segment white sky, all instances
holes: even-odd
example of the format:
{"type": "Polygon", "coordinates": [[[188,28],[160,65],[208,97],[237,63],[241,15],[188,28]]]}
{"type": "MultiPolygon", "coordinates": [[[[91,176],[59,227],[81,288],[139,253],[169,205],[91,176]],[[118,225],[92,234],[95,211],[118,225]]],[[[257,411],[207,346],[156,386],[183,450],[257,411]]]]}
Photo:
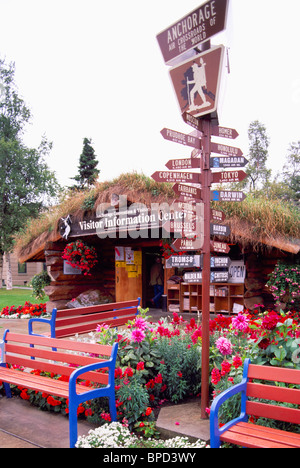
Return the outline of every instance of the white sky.
{"type": "MultiPolygon", "coordinates": [[[[192,149],[164,140],[159,132],[165,127],[189,134],[193,129],[183,122],[169,75],[156,39],[157,34],[205,2],[201,0],[154,0],[145,2],[141,0],[0,0],[0,56],[16,64],[15,79],[21,95],[32,112],[32,123],[28,128],[24,143],[37,148],[43,134],[54,144],[47,163],[56,173],[60,184],[71,185],[70,177],[76,175],[84,137],[92,138],[94,148],[99,159],[100,181],[109,180],[124,172],[138,171],[150,176],[157,170],[165,169],[165,164],[169,159],[189,157],[192,149]]],[[[299,24],[300,0],[231,0],[231,10],[226,34],[215,38],[212,43],[229,45],[231,73],[228,77],[226,91],[221,97],[223,102],[219,125],[235,128],[241,136],[230,145],[239,146],[247,157],[248,149],[247,131],[251,121],[258,120],[266,126],[271,143],[269,150],[269,166],[274,170],[273,175],[282,168],[289,144],[300,139],[300,61],[299,57],[300,31],[299,24]]]]}

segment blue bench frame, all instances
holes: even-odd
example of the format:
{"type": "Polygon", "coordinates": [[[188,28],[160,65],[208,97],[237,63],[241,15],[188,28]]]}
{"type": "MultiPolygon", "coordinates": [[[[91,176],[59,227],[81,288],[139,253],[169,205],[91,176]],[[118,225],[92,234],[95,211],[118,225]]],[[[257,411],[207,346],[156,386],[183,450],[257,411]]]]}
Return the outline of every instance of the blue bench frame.
{"type": "MultiPolygon", "coordinates": [[[[117,414],[115,396],[115,367],[118,349],[118,342],[112,344],[111,357],[107,360],[85,365],[74,370],[69,377],[68,389],[69,407],[69,432],[70,448],[74,448],[78,438],[77,415],[77,409],[80,403],[96,398],[105,397],[109,398],[109,408],[112,421],[117,421],[117,414]],[[104,387],[92,389],[82,393],[76,393],[76,381],[82,375],[90,371],[94,371],[103,368],[108,369],[108,384],[104,387]]],[[[13,342],[25,344],[46,346],[53,349],[46,352],[53,358],[53,368],[55,368],[55,359],[56,347],[65,344],[63,349],[68,350],[69,343],[72,343],[70,349],[75,350],[76,344],[65,340],[60,340],[49,338],[11,333],[5,329],[3,339],[0,343],[1,354],[0,363],[0,367],[6,368],[6,344],[10,339],[10,335],[13,335],[13,342]]],[[[25,383],[23,373],[18,370],[12,369],[7,369],[2,373],[0,369],[0,378],[3,382],[7,399],[12,397],[10,386],[10,381],[30,389],[30,379],[28,376],[25,383]]],[[[35,389],[39,391],[47,391],[48,394],[50,389],[45,390],[47,383],[48,377],[44,377],[42,381],[37,382],[34,374],[31,378],[35,389]]],[[[24,358],[28,360],[27,348],[24,345],[24,358]]],[[[83,343],[79,343],[78,350],[84,351],[83,343]]],[[[47,369],[51,368],[51,362],[47,360],[47,369]]],[[[94,345],[96,351],[98,346],[101,353],[101,345],[94,345]]],[[[21,355],[20,346],[16,352],[21,355]]],[[[55,388],[52,387],[53,395],[55,395],[55,388]]],[[[29,367],[34,368],[34,363],[29,367]]]]}

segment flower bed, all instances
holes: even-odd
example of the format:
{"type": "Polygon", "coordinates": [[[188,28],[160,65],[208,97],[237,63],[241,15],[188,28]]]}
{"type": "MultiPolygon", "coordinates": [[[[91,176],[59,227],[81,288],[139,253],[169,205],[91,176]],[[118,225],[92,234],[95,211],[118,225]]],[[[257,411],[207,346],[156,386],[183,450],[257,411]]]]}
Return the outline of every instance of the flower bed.
{"type": "Polygon", "coordinates": [[[3,308],[0,314],[0,317],[5,319],[10,318],[14,319],[15,318],[25,318],[23,319],[34,317],[39,317],[47,315],[46,304],[42,303],[38,304],[31,304],[30,302],[26,301],[24,305],[18,306],[17,307],[13,305],[9,307],[9,306],[3,308]]]}
{"type": "MultiPolygon", "coordinates": [[[[153,323],[146,317],[147,311],[140,310],[140,315],[121,330],[117,330],[104,325],[100,326],[87,338],[76,337],[75,339],[88,340],[102,344],[111,344],[117,340],[119,344],[118,356],[115,373],[115,384],[118,422],[146,438],[155,439],[158,435],[155,425],[156,417],[161,404],[175,404],[191,397],[201,397],[201,349],[202,343],[201,324],[193,318],[187,322],[174,312],[172,320],[162,319],[157,323],[153,323]]],[[[210,351],[211,393],[212,397],[241,380],[244,358],[251,358],[252,363],[288,367],[300,369],[300,321],[298,312],[279,313],[271,311],[260,314],[245,312],[231,317],[219,315],[210,322],[210,351]]],[[[68,414],[68,401],[26,389],[14,388],[14,393],[44,409],[68,414]]],[[[79,417],[88,417],[92,422],[103,425],[111,421],[108,408],[103,399],[81,404],[78,409],[79,417]]],[[[238,412],[240,402],[236,398],[222,409],[221,418],[223,424],[238,412]]],[[[82,381],[81,385],[89,385],[89,381],[82,381]]],[[[67,379],[63,376],[52,376],[54,378],[67,379]]]]}

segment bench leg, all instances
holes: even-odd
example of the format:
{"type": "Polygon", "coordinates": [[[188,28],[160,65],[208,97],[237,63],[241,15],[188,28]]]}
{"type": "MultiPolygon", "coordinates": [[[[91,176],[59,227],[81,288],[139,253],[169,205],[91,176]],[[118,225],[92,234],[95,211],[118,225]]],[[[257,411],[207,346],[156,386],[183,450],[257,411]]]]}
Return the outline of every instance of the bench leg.
{"type": "Polygon", "coordinates": [[[8,398],[12,398],[12,395],[10,385],[11,384],[3,382],[6,396],[8,398]]]}
{"type": "Polygon", "coordinates": [[[77,407],[73,402],[71,403],[69,399],[69,432],[70,448],[75,448],[75,445],[77,441],[78,435],[78,431],[77,422],[78,424],[77,417],[77,407]]]}

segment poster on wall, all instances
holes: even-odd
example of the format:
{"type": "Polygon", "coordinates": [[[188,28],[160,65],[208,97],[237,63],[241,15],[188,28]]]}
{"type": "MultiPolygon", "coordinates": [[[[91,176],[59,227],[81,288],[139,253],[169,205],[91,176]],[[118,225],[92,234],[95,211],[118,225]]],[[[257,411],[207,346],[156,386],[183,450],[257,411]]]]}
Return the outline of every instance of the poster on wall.
{"type": "Polygon", "coordinates": [[[64,259],[63,266],[63,271],[64,275],[80,275],[82,274],[82,270],[79,268],[75,267],[71,265],[65,260],[64,259]]]}

